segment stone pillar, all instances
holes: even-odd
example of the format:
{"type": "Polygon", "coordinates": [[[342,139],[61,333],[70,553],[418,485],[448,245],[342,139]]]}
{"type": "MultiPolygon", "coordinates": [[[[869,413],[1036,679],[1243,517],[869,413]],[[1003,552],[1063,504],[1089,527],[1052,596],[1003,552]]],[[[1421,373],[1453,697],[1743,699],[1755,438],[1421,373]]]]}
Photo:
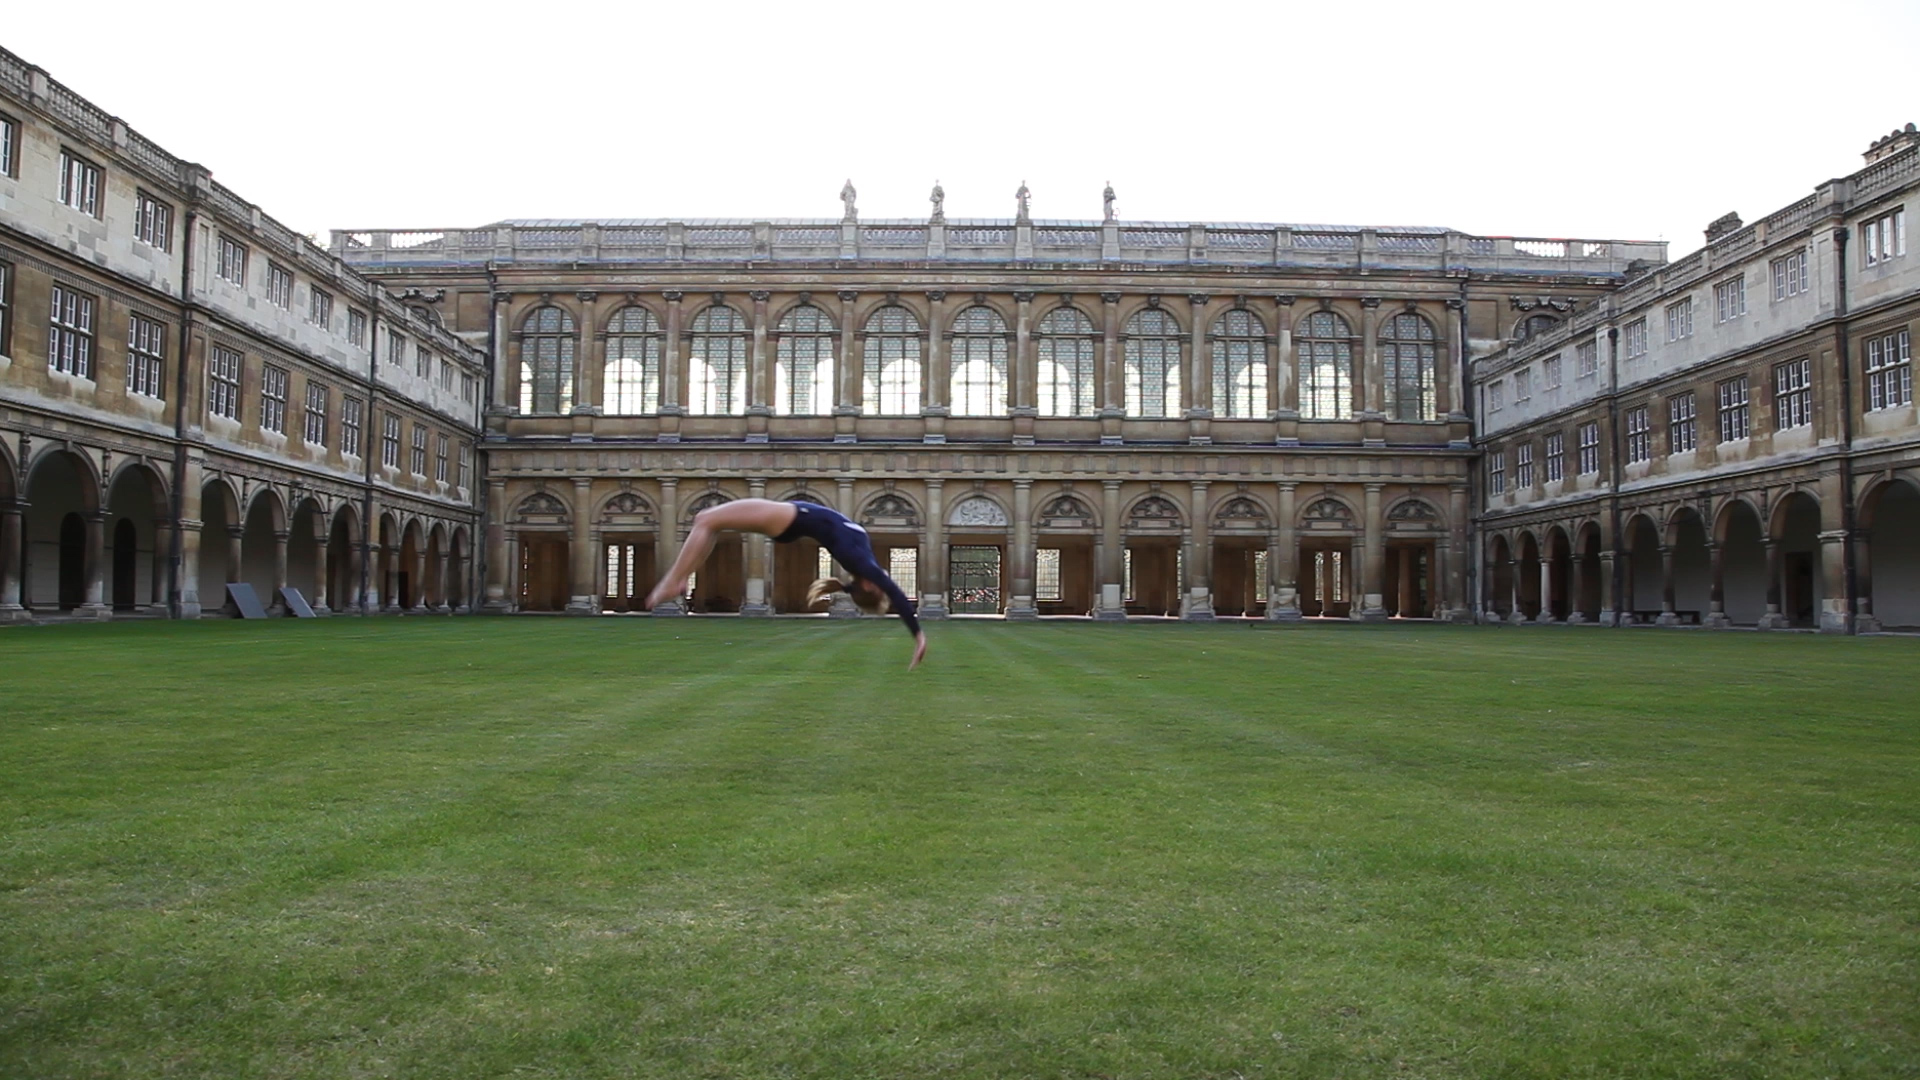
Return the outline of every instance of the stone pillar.
{"type": "Polygon", "coordinates": [[[593,418],[601,413],[603,376],[606,350],[606,335],[600,325],[596,310],[598,293],[593,291],[580,291],[575,295],[582,305],[580,327],[582,344],[575,372],[572,441],[592,441],[594,424],[593,418]]]}
{"type": "Polygon", "coordinates": [[[328,518],[317,514],[314,529],[316,560],[315,576],[312,583],[313,593],[311,607],[316,615],[330,615],[329,599],[329,571],[330,537],[326,526],[328,518]]]}
{"type": "Polygon", "coordinates": [[[926,293],[930,311],[923,365],[923,391],[922,396],[923,442],[927,444],[943,444],[946,438],[945,425],[949,410],[947,403],[947,363],[941,328],[945,325],[944,303],[947,293],[943,290],[931,290],[926,293]]]}
{"type": "Polygon", "coordinates": [[[150,610],[164,611],[166,603],[167,574],[172,546],[172,524],[161,518],[154,523],[154,544],[149,568],[150,582],[148,606],[150,610]]]}
{"type": "Polygon", "coordinates": [[[1675,555],[1673,547],[1669,544],[1662,543],[1659,548],[1662,570],[1662,610],[1656,621],[1657,626],[1673,626],[1679,623],[1675,605],[1676,586],[1674,569],[1675,555]]]}
{"type": "MultiPolygon", "coordinates": [[[[855,498],[853,488],[854,480],[850,477],[840,477],[836,479],[835,509],[850,519],[856,517],[855,498]]],[[[847,593],[841,592],[831,594],[827,613],[830,618],[850,618],[859,616],[860,612],[847,593]]],[[[833,564],[836,575],[841,573],[845,567],[836,560],[833,564]]]]}
{"type": "Polygon", "coordinates": [[[1624,625],[1623,613],[1630,611],[1630,605],[1623,604],[1620,598],[1615,595],[1613,566],[1616,553],[1604,545],[1600,553],[1599,582],[1601,601],[1599,624],[1603,626],[1617,626],[1624,625]]]}
{"type": "Polygon", "coordinates": [[[1031,493],[1032,481],[1028,478],[1015,478],[1014,483],[1013,559],[1012,594],[1004,616],[1009,620],[1021,621],[1037,619],[1038,613],[1035,598],[1035,550],[1032,529],[1031,493]]]}
{"type": "Polygon", "coordinates": [[[1380,297],[1362,298],[1362,349],[1363,361],[1355,385],[1356,414],[1362,422],[1363,446],[1384,446],[1384,384],[1383,365],[1378,342],[1380,297]]]}
{"type": "MultiPolygon", "coordinates": [[[[744,617],[767,617],[773,614],[768,597],[768,577],[770,538],[755,533],[742,533],[746,561],[746,596],[739,612],[744,617]]],[[[749,498],[765,498],[766,479],[761,477],[749,477],[748,482],[749,498]]]]}
{"type": "Polygon", "coordinates": [[[1758,624],[1759,629],[1784,629],[1790,627],[1790,620],[1783,613],[1783,597],[1784,555],[1779,543],[1770,537],[1763,537],[1762,544],[1766,560],[1767,576],[1765,595],[1766,610],[1758,624]]]}
{"type": "Polygon", "coordinates": [[[591,478],[576,477],[572,479],[573,493],[571,512],[572,525],[569,546],[570,598],[565,610],[568,615],[591,615],[599,612],[594,561],[591,478]]]}
{"type": "Polygon", "coordinates": [[[513,608],[508,588],[510,566],[505,520],[508,510],[505,491],[506,481],[500,478],[488,478],[488,513],[484,535],[487,548],[487,565],[483,611],[489,613],[507,613],[513,608]]]}
{"type": "Polygon", "coordinates": [[[1441,553],[1444,568],[1445,593],[1444,610],[1449,621],[1472,622],[1473,615],[1468,598],[1466,569],[1473,550],[1467,531],[1470,518],[1467,485],[1463,483],[1449,484],[1449,535],[1441,553]]]}
{"type": "Polygon", "coordinates": [[[1124,367],[1119,340],[1119,326],[1118,304],[1123,294],[1114,291],[1100,293],[1103,315],[1099,414],[1101,422],[1101,444],[1118,445],[1123,442],[1123,419],[1125,415],[1125,390],[1124,367]]]}
{"type": "Polygon", "coordinates": [[[0,622],[26,621],[30,616],[21,603],[20,559],[22,550],[22,531],[23,511],[16,501],[0,507],[0,622]]]}
{"type": "Polygon", "coordinates": [[[1538,594],[1541,600],[1539,612],[1536,616],[1535,621],[1542,624],[1550,624],[1556,622],[1553,612],[1553,598],[1551,586],[1551,560],[1546,550],[1543,550],[1537,564],[1539,583],[1538,594]]]}
{"type": "Polygon", "coordinates": [[[1878,633],[1882,628],[1880,622],[1874,614],[1873,603],[1871,549],[1870,534],[1867,529],[1856,530],[1853,544],[1855,573],[1855,624],[1854,629],[1856,633],[1878,633]]]}
{"type": "Polygon", "coordinates": [[[1819,617],[1819,630],[1824,633],[1849,633],[1852,629],[1852,614],[1848,605],[1845,560],[1851,538],[1845,530],[1836,529],[1821,532],[1818,537],[1820,544],[1820,570],[1822,582],[1822,596],[1819,617]]]}
{"type": "Polygon", "coordinates": [[[1124,540],[1121,517],[1121,480],[1102,480],[1102,533],[1100,567],[1100,600],[1095,612],[1095,619],[1103,621],[1126,621],[1124,597],[1124,540]]]}
{"type": "Polygon", "coordinates": [[[288,553],[290,534],[289,529],[276,529],[273,534],[274,544],[273,595],[265,599],[269,614],[278,615],[286,614],[287,608],[280,591],[288,585],[288,553]]]}
{"type": "Polygon", "coordinates": [[[1293,336],[1292,313],[1295,297],[1283,295],[1276,298],[1275,315],[1275,346],[1269,381],[1269,400],[1275,425],[1275,445],[1298,445],[1299,383],[1298,358],[1293,336]]]}
{"type": "Polygon", "coordinates": [[[1017,305],[1013,354],[1009,366],[1009,414],[1013,421],[1013,444],[1031,446],[1034,442],[1034,426],[1037,413],[1034,385],[1037,381],[1037,367],[1033,352],[1031,310],[1035,293],[1027,290],[1013,293],[1017,305]]]}
{"type": "Polygon", "coordinates": [[[1382,594],[1384,575],[1385,543],[1382,503],[1383,484],[1365,484],[1363,553],[1360,563],[1362,580],[1356,599],[1357,617],[1369,621],[1378,621],[1386,618],[1382,594]]]}
{"type": "MultiPolygon", "coordinates": [[[[671,568],[679,550],[680,540],[678,525],[677,477],[660,477],[660,521],[658,542],[655,546],[656,568],[656,580],[663,580],[671,568]]],[[[653,615],[668,616],[686,615],[682,596],[670,596],[652,609],[653,615]]]]}
{"type": "Polygon", "coordinates": [[[683,292],[679,290],[665,290],[662,295],[667,304],[661,368],[660,422],[658,442],[678,442],[680,438],[680,423],[685,414],[685,372],[681,346],[683,292]]]}
{"type": "Polygon", "coordinates": [[[1580,602],[1585,593],[1586,573],[1584,559],[1576,553],[1571,553],[1569,560],[1567,609],[1566,623],[1571,624],[1584,624],[1587,620],[1580,602]]]}
{"type": "MultiPolygon", "coordinates": [[[[202,522],[184,513],[179,523],[181,548],[178,582],[180,601],[179,617],[183,619],[198,619],[201,613],[199,574],[199,562],[202,522]]],[[[197,498],[193,505],[193,513],[198,513],[197,498]]]]}
{"type": "Polygon", "coordinates": [[[1516,556],[1509,561],[1510,575],[1510,609],[1507,621],[1516,625],[1524,624],[1527,620],[1523,608],[1523,602],[1521,562],[1516,556]]]}
{"type": "Polygon", "coordinates": [[[82,512],[84,527],[84,555],[82,564],[84,581],[83,603],[72,613],[76,617],[106,620],[112,617],[111,605],[105,602],[105,525],[108,515],[104,509],[82,512]]]}
{"type": "Polygon", "coordinates": [[[1190,331],[1187,346],[1188,361],[1186,381],[1189,404],[1186,414],[1189,424],[1189,443],[1193,445],[1211,444],[1212,390],[1211,367],[1206,346],[1205,308],[1210,298],[1203,294],[1189,294],[1187,298],[1190,305],[1190,331]]]}
{"type": "Polygon", "coordinates": [[[444,548],[438,552],[434,569],[438,586],[436,590],[442,594],[439,603],[430,609],[435,612],[444,614],[452,612],[454,606],[447,594],[455,588],[449,580],[449,573],[451,553],[444,548]]]}
{"type": "Polygon", "coordinates": [[[1704,618],[1703,624],[1710,627],[1719,628],[1729,627],[1731,623],[1724,610],[1724,544],[1710,541],[1708,545],[1711,571],[1710,598],[1710,609],[1704,618]]]}
{"type": "Polygon", "coordinates": [[[935,478],[926,480],[926,525],[920,557],[920,607],[919,614],[922,619],[946,617],[945,563],[946,551],[943,499],[943,480],[935,478]]]}
{"type": "Polygon", "coordinates": [[[772,409],[774,380],[767,350],[769,290],[754,290],[749,293],[752,304],[752,335],[749,355],[747,425],[746,441],[750,443],[766,443],[769,438],[768,430],[772,409]]]}
{"type": "Polygon", "coordinates": [[[493,408],[505,412],[518,411],[518,344],[513,342],[507,318],[507,308],[512,296],[504,292],[497,292],[491,295],[495,358],[493,408]]]}
{"type": "Polygon", "coordinates": [[[226,564],[226,585],[241,581],[244,527],[239,524],[230,524],[227,528],[227,538],[228,548],[226,564]]]}
{"type": "Polygon", "coordinates": [[[855,324],[855,303],[858,297],[858,291],[842,289],[835,294],[841,303],[841,359],[836,390],[834,443],[852,443],[857,441],[857,420],[862,411],[864,360],[863,335],[857,335],[855,324]]]}
{"type": "Polygon", "coordinates": [[[1192,547],[1187,559],[1188,580],[1181,608],[1181,617],[1188,620],[1205,621],[1214,617],[1210,586],[1211,560],[1210,514],[1208,504],[1209,481],[1196,481],[1191,484],[1190,518],[1191,524],[1190,534],[1192,547]]]}
{"type": "Polygon", "coordinates": [[[1442,347],[1439,351],[1439,361],[1447,365],[1446,378],[1437,381],[1438,387],[1444,390],[1445,399],[1436,403],[1442,416],[1452,423],[1464,423],[1468,418],[1465,407],[1464,373],[1465,365],[1465,342],[1462,321],[1466,303],[1457,297],[1446,300],[1448,317],[1442,320],[1442,347]]]}
{"type": "Polygon", "coordinates": [[[1299,559],[1296,518],[1296,482],[1277,482],[1277,523],[1268,557],[1269,594],[1267,618],[1279,621],[1298,621],[1301,617],[1297,576],[1299,559]]]}

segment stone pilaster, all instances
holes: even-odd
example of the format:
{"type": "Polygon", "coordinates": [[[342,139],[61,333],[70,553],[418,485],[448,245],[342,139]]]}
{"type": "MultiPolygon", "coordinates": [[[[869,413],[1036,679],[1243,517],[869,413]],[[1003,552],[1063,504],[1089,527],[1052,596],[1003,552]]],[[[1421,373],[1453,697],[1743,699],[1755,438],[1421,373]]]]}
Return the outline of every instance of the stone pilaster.
{"type": "Polygon", "coordinates": [[[1100,602],[1095,612],[1095,618],[1102,621],[1125,621],[1124,578],[1125,545],[1121,517],[1121,480],[1103,480],[1101,520],[1102,534],[1100,569],[1100,602]]]}
{"type": "Polygon", "coordinates": [[[1031,497],[1032,480],[1028,478],[1017,478],[1013,480],[1014,491],[1013,556],[1012,594],[1004,616],[1010,620],[1033,620],[1039,617],[1035,600],[1035,546],[1033,541],[1031,497]]]}
{"type": "Polygon", "coordinates": [[[1384,484],[1365,484],[1363,553],[1360,563],[1361,579],[1354,605],[1355,617],[1367,621],[1380,621],[1386,618],[1383,600],[1385,546],[1384,523],[1382,516],[1382,495],[1384,484]]]}
{"type": "Polygon", "coordinates": [[[1276,483],[1277,525],[1270,539],[1268,559],[1268,595],[1267,618],[1278,621],[1296,621],[1301,618],[1297,577],[1300,559],[1298,547],[1296,513],[1297,483],[1283,481],[1276,483]]]}
{"type": "Polygon", "coordinates": [[[920,618],[925,619],[947,617],[945,577],[946,547],[942,479],[933,478],[926,481],[926,525],[919,561],[920,618]]]}
{"type": "Polygon", "coordinates": [[[1214,618],[1211,594],[1211,569],[1212,557],[1208,495],[1210,484],[1204,480],[1191,483],[1190,525],[1189,533],[1191,547],[1187,555],[1187,580],[1181,608],[1181,618],[1192,621],[1206,621],[1214,618]]]}
{"type": "Polygon", "coordinates": [[[1123,421],[1126,401],[1123,358],[1119,340],[1120,327],[1118,307],[1122,294],[1115,290],[1100,293],[1103,315],[1099,413],[1101,424],[1101,444],[1106,445],[1120,445],[1123,441],[1123,421]]]}

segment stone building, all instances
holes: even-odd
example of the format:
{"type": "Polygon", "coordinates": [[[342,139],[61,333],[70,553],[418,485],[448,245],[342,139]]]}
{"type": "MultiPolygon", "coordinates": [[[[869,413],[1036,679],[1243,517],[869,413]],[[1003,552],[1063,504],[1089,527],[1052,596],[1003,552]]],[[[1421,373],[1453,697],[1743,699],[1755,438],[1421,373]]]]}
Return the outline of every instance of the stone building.
{"type": "Polygon", "coordinates": [[[0,50],[0,621],[64,612],[87,616],[160,612],[189,617],[222,609],[227,582],[246,582],[278,608],[283,584],[297,588],[319,611],[444,610],[468,606],[477,505],[473,496],[486,356],[446,330],[431,303],[390,293],[216,182],[205,167],[180,160],[14,54],[0,50]]]}
{"type": "Polygon", "coordinates": [[[1864,167],[1749,225],[1730,214],[1708,228],[1706,247],[1564,312],[1516,299],[1512,307],[1544,313],[1539,331],[1472,362],[1478,441],[1485,454],[1479,535],[1486,614],[1511,621],[1793,626],[1842,632],[1920,626],[1920,430],[1912,394],[1911,340],[1920,318],[1920,259],[1908,252],[1904,201],[1920,193],[1920,134],[1910,125],[1870,146],[1864,167]]]}
{"type": "MultiPolygon", "coordinates": [[[[490,610],[630,611],[669,563],[700,508],[743,496],[814,500],[856,517],[925,613],[1088,616],[1471,617],[1470,483],[1476,458],[1462,389],[1465,363],[1540,321],[1516,296],[1560,311],[1608,294],[1634,269],[1664,261],[1664,244],[1481,237],[1443,229],[1117,221],[1032,219],[1024,184],[1007,220],[946,220],[936,190],[929,220],[861,220],[849,183],[841,219],[506,221],[475,228],[336,231],[334,254],[392,290],[428,298],[447,325],[494,357],[483,449],[488,466],[485,604],[490,610]]],[[[761,614],[799,610],[819,552],[752,538],[724,542],[696,576],[690,609],[761,614]]]]}

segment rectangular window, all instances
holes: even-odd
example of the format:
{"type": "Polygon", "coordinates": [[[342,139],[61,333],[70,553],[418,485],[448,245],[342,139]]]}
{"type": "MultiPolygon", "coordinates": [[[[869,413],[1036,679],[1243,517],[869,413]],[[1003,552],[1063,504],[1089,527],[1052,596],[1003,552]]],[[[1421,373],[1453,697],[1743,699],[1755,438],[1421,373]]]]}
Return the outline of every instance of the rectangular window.
{"type": "Polygon", "coordinates": [[[0,355],[11,355],[10,346],[10,334],[13,308],[11,290],[13,277],[11,264],[0,262],[0,355]]]}
{"type": "Polygon", "coordinates": [[[454,384],[454,377],[456,373],[453,363],[449,360],[444,358],[437,358],[437,372],[439,384],[442,390],[452,392],[454,384]]]}
{"type": "Polygon", "coordinates": [[[1810,358],[1801,358],[1776,365],[1774,369],[1774,396],[1775,430],[1780,431],[1807,425],[1811,422],[1810,377],[1810,358]]]}
{"type": "Polygon", "coordinates": [[[1564,476],[1564,441],[1562,433],[1554,432],[1545,436],[1545,448],[1544,465],[1546,482],[1553,483],[1562,481],[1564,476]]]}
{"type": "Polygon", "coordinates": [[[1693,332],[1693,317],[1691,297],[1688,297],[1666,307],[1667,331],[1667,341],[1674,342],[1691,337],[1693,332]]]}
{"type": "Polygon", "coordinates": [[[1776,302],[1807,292],[1809,287],[1807,253],[1804,248],[1771,261],[1772,297],[1776,302]]]}
{"type": "Polygon", "coordinates": [[[1696,405],[1694,392],[1686,392],[1669,397],[1669,430],[1668,453],[1680,453],[1694,450],[1696,446],[1696,405]]]}
{"type": "Polygon", "coordinates": [[[903,593],[911,597],[918,596],[917,573],[917,548],[909,547],[896,547],[889,550],[888,561],[888,572],[903,593]]]}
{"type": "Polygon", "coordinates": [[[1543,376],[1545,389],[1559,389],[1562,385],[1562,357],[1557,354],[1543,361],[1543,376]]]}
{"type": "Polygon", "coordinates": [[[387,412],[383,417],[382,448],[381,458],[383,467],[397,469],[400,463],[400,440],[401,422],[397,415],[387,412]]]}
{"type": "Polygon", "coordinates": [[[435,478],[437,482],[444,484],[449,480],[450,441],[447,435],[443,434],[438,437],[437,445],[435,478]]]}
{"type": "Polygon", "coordinates": [[[1651,440],[1650,411],[1648,406],[1639,406],[1628,410],[1625,416],[1626,442],[1626,456],[1629,464],[1643,463],[1651,459],[1651,440]]]}
{"type": "Polygon", "coordinates": [[[1744,276],[1739,276],[1717,284],[1714,290],[1715,296],[1717,321],[1723,323],[1739,318],[1747,312],[1744,283],[1744,276]]]}
{"type": "Polygon", "coordinates": [[[138,240],[162,252],[171,252],[171,234],[172,210],[170,206],[142,190],[137,192],[135,220],[135,235],[138,240]]]}
{"type": "Polygon", "coordinates": [[[461,395],[463,401],[469,404],[475,403],[475,381],[471,374],[464,371],[460,373],[461,395]]]}
{"type": "Polygon", "coordinates": [[[427,472],[428,431],[424,426],[417,423],[413,425],[411,439],[411,472],[415,475],[425,477],[427,472]]]}
{"type": "Polygon", "coordinates": [[[1528,367],[1517,370],[1513,375],[1514,397],[1516,404],[1520,402],[1530,400],[1532,389],[1532,369],[1528,367]]]}
{"type": "Polygon", "coordinates": [[[330,329],[333,300],[331,295],[317,288],[310,289],[309,322],[323,329],[330,329]]]}
{"type": "Polygon", "coordinates": [[[407,346],[407,338],[400,334],[389,330],[389,347],[386,359],[387,364],[398,367],[403,364],[406,356],[407,346]]]}
{"type": "Polygon", "coordinates": [[[288,393],[289,377],[287,370],[266,364],[263,368],[262,389],[262,404],[260,414],[260,427],[262,431],[285,434],[285,416],[288,393]]]}
{"type": "Polygon", "coordinates": [[[1863,265],[1873,266],[1905,254],[1904,211],[1902,207],[1865,222],[1861,226],[1861,244],[1863,265]]]}
{"type": "Polygon", "coordinates": [[[237,420],[243,357],[240,352],[215,344],[209,351],[209,380],[208,411],[210,415],[237,420]]]}
{"type": "Polygon", "coordinates": [[[127,388],[129,393],[164,400],[164,360],[166,328],[162,323],[135,314],[130,316],[128,346],[127,388]]]}
{"type": "Polygon", "coordinates": [[[1035,598],[1036,602],[1057,602],[1062,599],[1061,578],[1061,549],[1037,549],[1036,555],[1035,598]]]}
{"type": "Polygon", "coordinates": [[[359,457],[361,453],[363,402],[359,399],[348,397],[342,399],[341,422],[341,451],[344,456],[359,457]]]}
{"type": "Polygon", "coordinates": [[[1129,548],[1122,551],[1123,559],[1123,602],[1133,602],[1135,598],[1132,554],[1132,550],[1129,548]]]}
{"type": "Polygon", "coordinates": [[[1533,485],[1533,443],[1524,441],[1516,447],[1515,482],[1516,489],[1526,489],[1533,485]]]}
{"type": "Polygon", "coordinates": [[[1911,404],[1912,392],[1909,331],[1903,328],[1896,333],[1868,339],[1865,371],[1868,385],[1868,409],[1874,410],[1911,404]]]}
{"type": "Polygon", "coordinates": [[[1599,428],[1598,421],[1582,424],[1578,430],[1578,457],[1577,466],[1579,474],[1584,475],[1598,474],[1600,466],[1599,443],[1599,428]]]}
{"type": "Polygon", "coordinates": [[[423,344],[415,348],[415,369],[417,377],[430,378],[433,368],[433,354],[423,344]]]}
{"type": "MultiPolygon", "coordinates": [[[[468,446],[464,442],[457,445],[458,481],[458,486],[464,489],[470,487],[470,459],[468,446]]],[[[903,584],[902,587],[904,591],[909,587],[903,584]]],[[[901,581],[896,574],[896,582],[901,581]]]]}
{"type": "Polygon", "coordinates": [[[347,334],[350,344],[356,347],[364,347],[366,339],[367,324],[365,314],[357,310],[349,308],[348,312],[347,325],[347,334]]]}
{"type": "Polygon", "coordinates": [[[65,286],[56,285],[51,288],[51,312],[49,334],[49,369],[88,379],[93,377],[94,355],[93,319],[95,299],[65,286]]]}
{"type": "Polygon", "coordinates": [[[1717,390],[1720,441],[1725,442],[1748,439],[1750,432],[1749,382],[1745,375],[1718,383],[1717,390]]]}
{"type": "Polygon", "coordinates": [[[326,447],[327,417],[330,395],[328,388],[323,384],[310,380],[307,384],[303,437],[306,444],[313,447],[326,447]]]}
{"type": "Polygon", "coordinates": [[[1494,495],[1503,495],[1506,490],[1506,454],[1504,450],[1496,450],[1488,457],[1488,480],[1490,493],[1494,495]]]}
{"type": "Polygon", "coordinates": [[[219,238],[219,243],[216,272],[219,277],[237,286],[244,287],[246,283],[246,272],[247,250],[245,246],[223,234],[219,238]]]}
{"type": "Polygon", "coordinates": [[[291,271],[270,262],[268,296],[273,305],[289,310],[292,306],[293,286],[293,275],[291,271]]]}
{"type": "Polygon", "coordinates": [[[1624,328],[1624,357],[1630,361],[1645,356],[1648,350],[1648,331],[1646,319],[1641,318],[1627,324],[1624,328]]]}
{"type": "Polygon", "coordinates": [[[1580,344],[1576,348],[1577,377],[1582,379],[1595,376],[1597,372],[1597,342],[1589,341],[1580,344]]]}
{"type": "Polygon", "coordinates": [[[7,116],[0,115],[0,176],[17,177],[17,164],[19,155],[18,144],[20,129],[18,122],[7,116]]]}
{"type": "Polygon", "coordinates": [[[98,167],[64,150],[60,158],[61,167],[60,202],[89,215],[98,217],[101,189],[101,172],[98,167]]]}
{"type": "Polygon", "coordinates": [[[1487,405],[1489,413],[1501,411],[1504,406],[1504,380],[1496,380],[1488,384],[1486,388],[1487,405]]]}

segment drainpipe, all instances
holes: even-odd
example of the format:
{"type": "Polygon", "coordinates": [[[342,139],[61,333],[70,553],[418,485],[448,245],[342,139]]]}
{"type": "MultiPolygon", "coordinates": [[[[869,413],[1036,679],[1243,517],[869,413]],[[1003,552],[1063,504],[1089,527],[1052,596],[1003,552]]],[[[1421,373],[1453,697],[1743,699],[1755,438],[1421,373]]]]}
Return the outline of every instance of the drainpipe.
{"type": "Polygon", "coordinates": [[[1835,344],[1842,403],[1840,414],[1842,455],[1839,460],[1842,527],[1845,537],[1841,547],[1848,635],[1857,632],[1859,582],[1857,561],[1854,550],[1856,512],[1853,476],[1853,430],[1852,413],[1854,402],[1851,373],[1848,284],[1848,252],[1849,230],[1843,225],[1835,229],[1833,235],[1836,257],[1835,344]]]}
{"type": "Polygon", "coordinates": [[[170,502],[172,525],[168,557],[167,607],[169,618],[180,619],[183,612],[183,598],[180,584],[184,558],[184,489],[187,479],[186,421],[188,405],[188,368],[195,232],[198,217],[197,210],[189,206],[184,220],[182,277],[180,286],[181,312],[178,347],[176,356],[174,448],[172,496],[170,502]]]}
{"type": "MultiPolygon", "coordinates": [[[[1478,584],[1481,556],[1477,515],[1471,510],[1477,503],[1478,456],[1470,459],[1467,475],[1468,514],[1465,550],[1456,556],[1465,561],[1464,585],[1467,591],[1466,604],[1474,622],[1478,622],[1482,614],[1483,598],[1478,584]]],[[[1468,293],[1470,274],[1462,277],[1459,286],[1460,303],[1457,332],[1460,345],[1458,362],[1461,368],[1459,382],[1464,400],[1455,404],[1469,418],[1469,446],[1478,429],[1475,395],[1471,393],[1468,326],[1468,293]]]]}
{"type": "Polygon", "coordinates": [[[1631,618],[1632,598],[1622,596],[1626,574],[1626,552],[1621,520],[1621,485],[1623,481],[1622,449],[1619,416],[1620,385],[1618,381],[1619,329],[1611,325],[1607,332],[1609,347],[1609,386],[1608,407],[1611,472],[1609,516],[1614,554],[1611,577],[1615,627],[1623,625],[1631,618]]]}
{"type": "MultiPolygon", "coordinates": [[[[380,323],[379,306],[382,289],[378,282],[370,280],[368,393],[364,432],[366,436],[363,446],[363,477],[360,593],[362,614],[366,614],[366,602],[372,569],[370,553],[372,529],[374,440],[382,437],[382,429],[376,426],[378,347],[380,323]]],[[[383,605],[388,599],[382,594],[380,601],[383,605]]]]}
{"type": "Polygon", "coordinates": [[[474,570],[469,583],[469,610],[479,613],[485,601],[485,584],[489,567],[487,560],[491,545],[488,539],[488,520],[491,512],[489,474],[490,454],[480,449],[486,434],[486,419],[495,404],[493,398],[497,343],[497,323],[493,298],[497,285],[497,272],[490,261],[487,267],[487,346],[479,413],[475,425],[476,435],[473,444],[477,524],[474,541],[471,546],[474,570]]]}

